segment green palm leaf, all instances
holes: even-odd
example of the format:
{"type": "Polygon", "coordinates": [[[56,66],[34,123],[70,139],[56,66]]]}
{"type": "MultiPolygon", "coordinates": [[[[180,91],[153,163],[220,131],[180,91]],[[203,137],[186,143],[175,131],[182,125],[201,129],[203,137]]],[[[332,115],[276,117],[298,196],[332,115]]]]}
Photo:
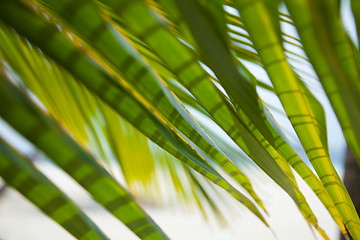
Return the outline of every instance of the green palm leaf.
{"type": "Polygon", "coordinates": [[[0,88],[1,102],[7,102],[7,105],[1,105],[0,110],[1,116],[18,131],[42,150],[60,167],[72,177],[90,193],[94,199],[108,209],[111,213],[125,224],[136,234],[142,239],[168,239],[165,235],[151,219],[137,204],[124,188],[111,177],[106,170],[99,165],[92,157],[75,143],[72,139],[62,132],[56,124],[43,116],[45,115],[29,104],[27,99],[22,96],[20,92],[13,87],[2,78],[0,88]],[[27,124],[22,123],[23,118],[27,119],[27,124]]]}
{"type": "Polygon", "coordinates": [[[8,184],[16,189],[34,204],[41,209],[44,213],[57,222],[75,237],[78,239],[108,239],[97,227],[80,209],[40,172],[30,163],[30,161],[22,156],[5,143],[1,138],[0,141],[0,175],[8,184]]]}
{"type": "Polygon", "coordinates": [[[344,134],[349,144],[357,159],[360,157],[359,154],[360,149],[359,132],[357,121],[360,117],[356,99],[353,97],[359,94],[355,92],[357,88],[350,83],[349,79],[342,70],[339,69],[340,63],[329,40],[324,34],[322,29],[321,34],[317,35],[316,32],[320,30],[314,27],[321,22],[316,23],[309,10],[310,6],[309,4],[300,3],[296,1],[286,1],[287,5],[293,16],[296,25],[305,48],[306,54],[312,62],[315,70],[327,94],[336,114],[343,129],[344,134]],[[320,44],[318,37],[322,40],[320,44]],[[321,50],[326,47],[327,49],[321,50]],[[296,13],[294,10],[296,7],[296,13]]]}
{"type": "Polygon", "coordinates": [[[348,194],[333,166],[328,155],[327,148],[318,133],[317,126],[312,117],[311,109],[305,97],[301,86],[297,77],[287,62],[280,43],[273,29],[266,21],[267,15],[267,10],[263,2],[257,2],[253,4],[248,1],[236,1],[237,7],[252,38],[255,46],[261,58],[286,112],[311,162],[338,210],[347,226],[354,229],[351,235],[355,236],[358,234],[357,225],[355,222],[359,221],[352,203],[349,199],[348,194]],[[254,24],[254,18],[262,22],[254,24]]]}
{"type": "Polygon", "coordinates": [[[360,5],[359,1],[353,0],[351,2],[351,7],[353,14],[356,25],[358,40],[358,45],[359,43],[358,47],[360,44],[360,11],[359,13],[360,9],[360,5]]]}
{"type": "MultiPolygon", "coordinates": [[[[211,32],[211,30],[206,32],[209,28],[209,22],[206,18],[206,13],[202,13],[198,5],[182,1],[181,2],[177,2],[181,11],[188,22],[193,34],[205,57],[210,62],[210,66],[220,80],[230,84],[230,88],[225,86],[226,90],[230,91],[230,95],[234,97],[237,103],[242,102],[241,98],[235,98],[235,96],[242,96],[239,94],[246,94],[239,92],[240,88],[235,86],[235,76],[240,76],[236,69],[237,68],[231,68],[232,62],[229,56],[226,55],[226,49],[222,52],[220,51],[221,47],[217,47],[215,53],[207,42],[211,39],[215,41],[220,34],[217,34],[216,31],[211,32]],[[219,53],[223,53],[223,57],[219,57],[219,53]],[[234,76],[230,75],[231,70],[234,76]],[[229,59],[227,63],[225,59],[229,59]],[[237,95],[234,93],[237,92],[237,95]]],[[[325,236],[322,230],[318,227],[316,218],[307,204],[305,199],[297,189],[295,185],[286,186],[286,181],[278,181],[277,183],[287,191],[297,204],[306,218],[325,236]]],[[[217,42],[211,44],[217,46],[224,45],[220,42],[224,42],[220,37],[217,42]]],[[[283,166],[287,166],[286,170],[292,175],[291,171],[285,161],[282,161],[283,166]]],[[[253,116],[257,114],[254,112],[249,114],[253,116]]],[[[270,175],[276,182],[277,179],[270,175]]],[[[249,82],[245,81],[241,86],[249,82]]],[[[247,109],[250,107],[242,105],[247,109]]]]}
{"type": "MultiPolygon", "coordinates": [[[[92,43],[92,47],[102,55],[98,57],[103,57],[110,62],[110,66],[117,66],[113,71],[117,71],[122,78],[143,96],[149,102],[157,108],[153,111],[159,111],[167,119],[168,123],[173,125],[183,133],[188,139],[196,139],[196,145],[215,160],[216,162],[228,165],[227,172],[232,173],[237,170],[235,166],[222,155],[215,147],[211,145],[212,141],[193,119],[173,94],[167,88],[161,80],[143,63],[139,57],[129,50],[129,46],[116,39],[121,36],[116,36],[106,26],[106,24],[97,13],[95,6],[90,2],[79,3],[75,7],[72,1],[48,1],[39,1],[68,21],[69,28],[75,28],[75,32],[79,33],[84,41],[92,43]],[[81,19],[82,15],[91,15],[91,21],[87,21],[85,25],[81,19]],[[72,10],[68,11],[69,5],[72,10]],[[123,59],[118,59],[120,55],[123,59]],[[85,7],[87,8],[80,8],[80,6],[85,7]]],[[[144,36],[147,26],[142,26],[145,30],[140,34],[144,36]]],[[[142,13],[139,8],[135,8],[138,13],[142,13]]],[[[143,22],[149,23],[148,20],[143,22]]]]}
{"type": "MultiPolygon", "coordinates": [[[[113,174],[114,157],[119,165],[130,192],[143,201],[158,205],[176,198],[180,200],[175,203],[182,204],[188,208],[193,201],[199,208],[206,219],[208,214],[201,204],[205,204],[210,201],[207,196],[217,190],[207,188],[197,191],[198,185],[192,180],[191,175],[184,174],[185,168],[174,158],[168,157],[164,158],[161,149],[153,145],[139,132],[120,118],[113,110],[101,102],[96,100],[86,89],[76,83],[72,77],[54,64],[51,60],[47,59],[38,51],[22,41],[10,30],[3,26],[0,36],[0,46],[8,46],[0,49],[0,57],[9,64],[12,71],[16,72],[26,85],[46,107],[54,118],[63,125],[83,147],[97,156],[101,162],[105,161],[106,166],[113,174]],[[167,176],[169,170],[173,181],[167,182],[166,189],[158,187],[167,176]],[[45,78],[52,81],[40,81],[45,78]],[[188,191],[192,187],[196,190],[188,191]],[[106,149],[111,148],[111,153],[106,149]],[[177,191],[171,191],[173,187],[177,191]],[[75,115],[77,120],[73,121],[75,115]]],[[[223,205],[221,201],[210,204],[213,212],[222,223],[226,219],[214,204],[223,205]]]]}
{"type": "MultiPolygon", "coordinates": [[[[177,76],[186,87],[197,97],[201,100],[200,104],[207,102],[203,107],[209,111],[212,115],[217,116],[216,111],[218,110],[218,106],[222,102],[209,102],[208,100],[215,88],[210,83],[207,75],[196,60],[189,49],[173,36],[169,32],[150,11],[145,4],[139,1],[134,4],[136,6],[127,5],[127,11],[123,11],[123,9],[118,7],[119,2],[109,1],[103,1],[103,3],[110,7],[127,25],[131,32],[151,47],[166,64],[166,66],[174,76],[177,76]],[[137,21],[141,16],[148,25],[141,24],[137,21]],[[205,86],[211,92],[204,91],[205,86]]],[[[199,145],[198,137],[195,135],[190,136],[196,140],[198,146],[203,150],[217,163],[229,174],[248,191],[260,206],[264,207],[252,188],[250,182],[244,174],[240,172],[234,164],[221,156],[215,151],[207,145],[203,146],[199,145]]]]}
{"type": "Polygon", "coordinates": [[[43,21],[23,7],[15,3],[5,2],[6,10],[1,17],[23,34],[31,41],[41,46],[43,50],[75,75],[85,86],[93,91],[126,119],[153,141],[169,152],[225,190],[229,192],[235,198],[247,207],[266,224],[265,220],[252,202],[233,187],[225,180],[175,132],[167,126],[155,115],[141,103],[133,99],[132,95],[128,93],[129,90],[122,89],[120,85],[116,85],[106,74],[95,68],[83,54],[82,52],[72,45],[59,33],[55,27],[43,21]],[[48,34],[52,35],[53,44],[63,47],[60,49],[51,44],[45,43],[36,33],[38,30],[44,32],[44,28],[48,34]],[[17,24],[19,19],[11,17],[18,14],[20,10],[20,14],[29,25],[17,24]],[[179,150],[174,147],[175,145],[179,150]]]}

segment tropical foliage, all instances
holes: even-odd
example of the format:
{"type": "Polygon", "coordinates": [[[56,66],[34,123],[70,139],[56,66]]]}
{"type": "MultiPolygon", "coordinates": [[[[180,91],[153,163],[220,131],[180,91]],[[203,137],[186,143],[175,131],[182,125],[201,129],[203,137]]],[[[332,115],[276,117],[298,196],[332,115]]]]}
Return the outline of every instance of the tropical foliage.
{"type": "MultiPolygon", "coordinates": [[[[326,234],[317,223],[317,219],[297,185],[293,170],[305,181],[325,207],[344,235],[350,234],[353,239],[360,239],[360,221],[352,202],[330,159],[324,109],[309,88],[305,77],[307,71],[314,70],[317,76],[313,80],[320,82],[337,116],[348,144],[358,161],[360,161],[360,60],[358,44],[344,29],[340,12],[340,0],[286,0],[282,1],[260,0],[145,0],[0,0],[0,114],[4,120],[82,186],[99,203],[142,239],[169,239],[166,235],[139,205],[133,196],[157,199],[164,177],[168,189],[172,189],[184,201],[189,198],[196,199],[199,207],[206,201],[217,216],[222,216],[217,204],[210,193],[228,194],[253,213],[263,224],[268,225],[265,217],[266,207],[253,188],[246,171],[241,170],[241,163],[248,157],[291,197],[308,223],[326,239],[326,234]],[[315,171],[314,173],[292,148],[286,134],[273,118],[272,111],[282,111],[291,124],[315,171]],[[207,121],[220,128],[242,152],[224,144],[218,134],[198,124],[207,121]],[[267,91],[282,102],[278,109],[260,98],[259,91],[267,91]],[[258,78],[254,69],[265,70],[271,82],[258,78]],[[113,172],[120,167],[126,186],[121,185],[113,172]],[[290,34],[285,27],[294,29],[290,34]]],[[[2,139],[0,143],[0,176],[9,184],[78,239],[108,239],[98,227],[63,193],[32,164],[29,159],[2,139]]],[[[352,9],[359,36],[360,16],[359,1],[351,0],[352,9]]]]}

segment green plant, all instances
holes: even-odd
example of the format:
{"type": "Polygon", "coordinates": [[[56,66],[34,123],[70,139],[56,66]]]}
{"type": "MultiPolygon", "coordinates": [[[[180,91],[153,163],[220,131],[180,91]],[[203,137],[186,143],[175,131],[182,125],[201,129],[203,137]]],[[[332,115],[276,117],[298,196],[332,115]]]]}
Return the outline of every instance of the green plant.
{"type": "MultiPolygon", "coordinates": [[[[289,62],[289,56],[297,55],[283,43],[288,42],[306,53],[303,58],[312,65],[329,99],[342,127],[344,135],[354,155],[360,161],[360,105],[359,50],[344,30],[339,12],[339,0],[284,0],[289,16],[278,11],[282,1],[258,0],[237,0],[229,1],[207,0],[93,0],[34,0],[22,1],[0,0],[0,40],[1,78],[0,85],[0,116],[87,190],[94,198],[142,239],[168,239],[163,232],[139,206],[125,188],[114,179],[111,172],[112,159],[116,160],[131,191],[137,194],[136,187],[139,181],[143,186],[141,195],[150,195],[154,172],[159,165],[170,175],[173,187],[185,198],[187,194],[183,188],[183,178],[178,177],[180,170],[193,189],[192,196],[209,202],[214,211],[219,213],[216,205],[198,180],[199,175],[221,188],[250,210],[267,226],[266,220],[263,216],[266,207],[254,191],[246,174],[239,169],[226,150],[221,149],[199,125],[182,104],[193,108],[218,126],[273,180],[292,198],[305,218],[323,237],[327,238],[297,185],[292,169],[296,171],[315,193],[331,215],[344,235],[349,232],[353,239],[360,239],[360,221],[350,198],[330,160],[327,140],[325,114],[322,106],[301,79],[301,74],[289,62]],[[287,143],[286,137],[257,93],[257,86],[273,92],[279,99],[317,175],[304,162],[287,143]],[[246,60],[266,70],[271,82],[271,86],[255,78],[243,64],[246,60]],[[300,39],[282,32],[281,22],[293,25],[298,32],[300,39]],[[246,197],[226,179],[236,181],[252,198],[246,197]],[[44,108],[40,109],[34,99],[39,100],[44,108]]],[[[59,190],[26,159],[2,140],[0,159],[0,174],[7,183],[15,188],[78,239],[106,239],[99,229],[59,190]]],[[[357,1],[352,0],[353,10],[357,28],[359,24],[357,1]]]]}

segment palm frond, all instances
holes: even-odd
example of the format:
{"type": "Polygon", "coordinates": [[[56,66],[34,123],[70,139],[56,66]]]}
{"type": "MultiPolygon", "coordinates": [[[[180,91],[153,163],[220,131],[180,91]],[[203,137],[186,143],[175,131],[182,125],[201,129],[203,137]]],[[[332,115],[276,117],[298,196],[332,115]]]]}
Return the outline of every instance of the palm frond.
{"type": "MultiPolygon", "coordinates": [[[[330,214],[344,235],[348,232],[355,240],[360,238],[360,221],[353,204],[330,159],[325,111],[314,90],[324,89],[340,123],[347,141],[358,160],[360,159],[360,130],[357,123],[360,118],[360,56],[358,48],[342,26],[339,1],[287,0],[283,1],[219,0],[148,0],[144,1],[116,0],[79,1],[69,0],[2,0],[0,4],[0,45],[1,99],[10,103],[0,107],[1,116],[20,133],[26,137],[83,186],[93,197],[142,239],[167,239],[165,235],[116,180],[123,181],[129,191],[141,199],[159,202],[165,188],[180,199],[174,202],[187,202],[191,197],[206,218],[209,209],[222,221],[226,197],[218,201],[216,185],[246,207],[266,225],[267,221],[263,215],[266,207],[253,188],[249,173],[241,167],[243,161],[254,163],[290,196],[308,223],[327,239],[327,235],[320,227],[316,217],[299,188],[293,170],[306,182],[330,214]],[[314,173],[293,149],[288,138],[299,142],[314,168],[314,173]],[[282,130],[273,114],[277,111],[289,122],[296,134],[288,134],[288,129],[282,130]],[[262,99],[264,91],[281,104],[277,106],[262,99]],[[44,111],[34,107],[29,97],[39,102],[44,111]],[[17,81],[16,88],[6,80],[17,81]],[[58,121],[57,126],[49,116],[58,121]],[[215,126],[218,133],[208,126],[215,126]]],[[[100,238],[105,238],[80,212],[85,228],[98,233],[100,238]]],[[[351,1],[355,25],[359,27],[357,1],[351,1]]],[[[33,177],[42,175],[33,169],[33,177]]],[[[67,227],[70,232],[76,229],[67,227]]]]}
{"type": "Polygon", "coordinates": [[[1,151],[0,156],[0,175],[8,184],[16,189],[51,218],[57,222],[75,237],[78,239],[108,239],[86,215],[52,183],[30,163],[30,161],[22,156],[10,147],[0,138],[0,147],[1,151]]]}

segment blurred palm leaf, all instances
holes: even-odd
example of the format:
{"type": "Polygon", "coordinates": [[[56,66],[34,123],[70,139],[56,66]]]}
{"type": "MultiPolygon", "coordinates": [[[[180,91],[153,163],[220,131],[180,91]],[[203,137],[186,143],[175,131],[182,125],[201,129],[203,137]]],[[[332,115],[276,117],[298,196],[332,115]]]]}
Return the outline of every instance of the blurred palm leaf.
{"type": "Polygon", "coordinates": [[[8,184],[17,189],[44,212],[70,232],[78,239],[108,239],[95,225],[85,214],[74,205],[71,201],[31,164],[29,160],[24,158],[12,149],[1,139],[0,145],[1,151],[0,160],[1,168],[0,166],[1,175],[8,184]]]}

